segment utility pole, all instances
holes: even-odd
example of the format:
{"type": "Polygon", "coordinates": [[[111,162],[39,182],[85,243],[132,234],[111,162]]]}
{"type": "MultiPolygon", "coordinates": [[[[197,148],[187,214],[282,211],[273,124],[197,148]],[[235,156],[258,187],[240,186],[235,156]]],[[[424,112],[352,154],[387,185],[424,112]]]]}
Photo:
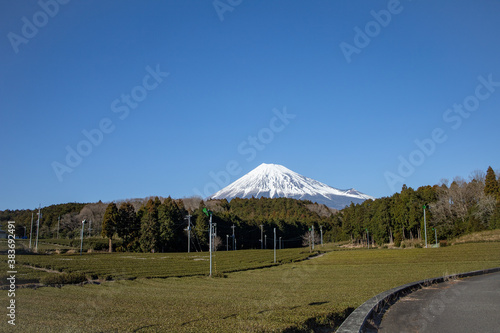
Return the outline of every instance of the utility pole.
{"type": "Polygon", "coordinates": [[[264,245],[263,242],[263,238],[264,240],[263,233],[263,226],[262,224],[260,225],[261,229],[261,241],[260,239],[261,243],[261,248],[262,250],[264,245]]]}
{"type": "Polygon", "coordinates": [[[212,227],[213,229],[212,222],[212,214],[210,211],[210,217],[209,224],[210,232],[209,230],[210,236],[210,245],[209,243],[210,249],[210,269],[209,276],[212,277],[212,259],[213,243],[212,234],[213,232],[212,227]]]}
{"type": "Polygon", "coordinates": [[[84,226],[84,225],[86,221],[85,218],[82,222],[81,237],[81,244],[80,255],[82,255],[83,243],[84,226]]]}
{"type": "Polygon", "coordinates": [[[212,277],[212,234],[212,212],[206,208],[203,208],[203,212],[210,218],[209,221],[209,248],[210,266],[209,276],[212,277]]]}
{"type": "Polygon", "coordinates": [[[272,229],[274,230],[274,263],[276,263],[276,228],[272,229]]]}
{"type": "Polygon", "coordinates": [[[308,237],[308,242],[310,253],[312,252],[311,239],[311,228],[307,229],[309,230],[308,237]]]}
{"type": "Polygon", "coordinates": [[[228,241],[229,235],[226,234],[226,251],[228,251],[228,241]]]}
{"type": "Polygon", "coordinates": [[[322,225],[320,225],[320,232],[321,242],[321,246],[323,246],[323,236],[322,229],[322,225]]]}
{"type": "Polygon", "coordinates": [[[232,232],[233,246],[233,250],[236,250],[235,241],[235,228],[236,226],[234,224],[230,227],[232,228],[232,232]]]}
{"type": "Polygon", "coordinates": [[[34,215],[32,211],[31,225],[30,232],[30,239],[29,246],[30,250],[32,246],[32,240],[33,224],[33,215],[34,215]]]}
{"type": "Polygon", "coordinates": [[[216,251],[216,247],[215,240],[217,236],[217,225],[216,223],[212,223],[214,231],[213,229],[212,234],[213,239],[212,242],[213,249],[214,253],[216,251]]]}
{"type": "Polygon", "coordinates": [[[188,253],[190,253],[190,239],[191,227],[191,223],[190,221],[191,215],[186,215],[188,216],[184,219],[187,219],[188,221],[188,225],[187,229],[188,233],[188,253]]]}
{"type": "Polygon", "coordinates": [[[435,239],[436,249],[438,247],[437,232],[436,228],[433,228],[433,229],[435,232],[435,239]]]}
{"type": "Polygon", "coordinates": [[[314,225],[312,225],[311,238],[312,236],[312,250],[314,250],[314,225]]]}
{"type": "Polygon", "coordinates": [[[279,248],[281,251],[281,235],[280,238],[280,244],[279,248]]]}
{"type": "Polygon", "coordinates": [[[424,215],[424,224],[425,240],[425,248],[427,248],[427,239],[426,222],[426,205],[423,205],[424,215]]]}
{"type": "Polygon", "coordinates": [[[38,213],[37,226],[36,240],[35,245],[35,252],[38,252],[38,244],[39,230],[40,220],[42,216],[41,213],[41,206],[39,203],[39,209],[38,213]]]}
{"type": "Polygon", "coordinates": [[[367,244],[369,250],[369,233],[368,229],[366,229],[367,235],[367,244]]]}
{"type": "Polygon", "coordinates": [[[265,236],[265,249],[267,249],[267,233],[265,236]]]}

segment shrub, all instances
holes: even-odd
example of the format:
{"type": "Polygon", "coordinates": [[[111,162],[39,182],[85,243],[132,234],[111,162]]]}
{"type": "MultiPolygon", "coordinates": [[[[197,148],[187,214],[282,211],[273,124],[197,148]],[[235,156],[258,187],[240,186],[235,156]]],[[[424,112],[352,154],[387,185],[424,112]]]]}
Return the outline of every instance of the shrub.
{"type": "Polygon", "coordinates": [[[225,278],[229,277],[225,274],[221,272],[216,272],[212,274],[212,277],[217,278],[225,278]]]}
{"type": "Polygon", "coordinates": [[[402,234],[400,232],[396,232],[398,233],[395,233],[394,238],[394,246],[397,247],[401,247],[402,238],[402,234]]]}
{"type": "Polygon", "coordinates": [[[104,274],[106,275],[99,276],[99,280],[102,282],[109,281],[113,280],[113,276],[110,274],[104,274]]]}
{"type": "Polygon", "coordinates": [[[76,284],[81,283],[87,281],[86,275],[82,273],[78,273],[73,273],[52,274],[44,276],[40,280],[40,282],[45,285],[55,285],[72,284],[76,284]]]}
{"type": "Polygon", "coordinates": [[[447,240],[440,240],[439,242],[439,246],[442,247],[444,247],[448,245],[448,244],[447,240]]]}

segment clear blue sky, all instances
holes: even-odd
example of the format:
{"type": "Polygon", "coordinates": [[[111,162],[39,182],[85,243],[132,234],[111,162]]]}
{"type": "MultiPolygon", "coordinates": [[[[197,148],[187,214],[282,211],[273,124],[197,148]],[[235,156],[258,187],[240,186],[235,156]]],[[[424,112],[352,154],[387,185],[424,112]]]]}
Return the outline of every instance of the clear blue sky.
{"type": "Polygon", "coordinates": [[[276,163],[337,188],[355,188],[374,197],[388,196],[401,189],[403,182],[412,187],[439,183],[442,178],[467,177],[475,169],[500,168],[500,45],[498,41],[500,1],[326,1],[322,0],[238,1],[199,1],[40,1],[1,1],[0,6],[0,209],[20,209],[69,202],[93,202],[159,195],[177,198],[210,194],[221,188],[210,174],[216,174],[221,185],[235,180],[262,163],[276,163]]]}

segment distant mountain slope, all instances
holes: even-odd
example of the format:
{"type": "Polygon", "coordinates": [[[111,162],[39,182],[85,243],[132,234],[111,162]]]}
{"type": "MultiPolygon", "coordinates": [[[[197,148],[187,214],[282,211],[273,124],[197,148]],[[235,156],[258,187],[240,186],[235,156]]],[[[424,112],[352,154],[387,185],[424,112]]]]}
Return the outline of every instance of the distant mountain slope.
{"type": "Polygon", "coordinates": [[[256,198],[265,197],[271,198],[282,197],[304,200],[308,200],[322,204],[335,209],[341,209],[353,202],[360,203],[368,199],[375,199],[372,197],[362,193],[354,189],[342,190],[337,189],[315,180],[301,175],[281,165],[273,164],[262,164],[256,168],[226,187],[212,195],[211,199],[225,199],[230,200],[234,198],[251,198],[252,196],[256,198]]]}

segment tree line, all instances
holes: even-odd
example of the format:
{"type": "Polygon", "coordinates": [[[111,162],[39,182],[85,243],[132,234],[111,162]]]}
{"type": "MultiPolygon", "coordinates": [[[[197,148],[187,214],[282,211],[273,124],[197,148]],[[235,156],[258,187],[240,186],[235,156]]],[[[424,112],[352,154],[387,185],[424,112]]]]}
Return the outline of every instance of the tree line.
{"type": "Polygon", "coordinates": [[[123,251],[158,252],[185,251],[188,246],[186,241],[191,240],[191,248],[196,251],[208,250],[208,240],[209,217],[203,213],[203,208],[207,208],[213,212],[212,221],[215,225],[216,234],[215,241],[216,246],[221,247],[225,244],[228,249],[263,248],[272,247],[273,230],[275,227],[285,246],[300,246],[302,242],[302,236],[312,224],[319,224],[327,219],[319,214],[323,209],[333,214],[330,209],[311,202],[285,198],[234,199],[229,202],[225,199],[221,200],[198,201],[196,208],[189,209],[185,207],[184,200],[175,200],[169,197],[162,202],[160,198],[156,197],[150,199],[136,211],[130,202],[123,202],[118,206],[113,202],[108,205],[104,214],[102,224],[102,236],[109,239],[109,251],[113,251],[113,239],[121,238],[121,246],[116,250],[123,251]]]}
{"type": "Polygon", "coordinates": [[[330,240],[350,240],[355,241],[366,240],[367,233],[371,239],[378,244],[397,242],[406,239],[423,239],[424,225],[424,205],[426,209],[427,232],[430,240],[435,241],[434,235],[437,234],[438,239],[449,239],[473,232],[500,228],[500,177],[496,176],[493,170],[490,166],[486,173],[479,171],[474,172],[468,181],[458,176],[450,183],[444,179],[441,185],[419,187],[417,191],[403,184],[402,191],[389,197],[373,200],[369,200],[357,205],[352,204],[335,215],[327,235],[330,240]]]}
{"type": "MultiPolygon", "coordinates": [[[[83,220],[86,220],[84,237],[106,237],[109,241],[109,250],[149,252],[187,251],[189,238],[191,242],[190,246],[193,251],[204,251],[208,249],[208,231],[209,219],[202,211],[205,207],[213,211],[213,221],[216,225],[217,234],[216,243],[219,247],[228,249],[269,248],[273,246],[273,229],[275,228],[285,247],[301,246],[311,226],[317,232],[322,229],[324,241],[341,241],[364,242],[369,234],[371,241],[378,244],[397,243],[406,239],[423,239],[425,206],[429,241],[435,241],[433,227],[439,239],[448,239],[472,232],[500,228],[500,178],[490,166],[486,173],[479,171],[473,172],[468,181],[457,176],[451,183],[445,180],[439,185],[419,187],[415,190],[404,185],[401,191],[391,196],[351,205],[339,211],[312,202],[285,198],[260,198],[204,201],[200,198],[190,198],[178,199],[155,197],[108,203],[72,203],[43,207],[40,228],[40,238],[79,238],[83,220]]],[[[31,218],[33,212],[36,229],[37,209],[32,210],[0,211],[0,221],[16,220],[16,235],[29,234],[31,218]]],[[[315,235],[315,240],[319,242],[319,235],[315,235]]]]}

